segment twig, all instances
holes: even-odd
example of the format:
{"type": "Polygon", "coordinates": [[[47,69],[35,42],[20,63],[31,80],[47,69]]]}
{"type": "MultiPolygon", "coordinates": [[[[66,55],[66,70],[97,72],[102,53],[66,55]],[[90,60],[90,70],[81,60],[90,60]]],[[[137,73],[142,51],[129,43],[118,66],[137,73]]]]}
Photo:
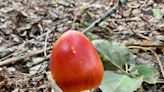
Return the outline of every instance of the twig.
{"type": "Polygon", "coordinates": [[[130,30],[139,37],[147,40],[151,40],[149,37],[145,36],[144,35],[137,32],[133,30],[130,30]]]}
{"type": "Polygon", "coordinates": [[[53,30],[48,30],[46,34],[45,40],[44,51],[44,56],[47,56],[47,50],[46,52],[47,46],[47,42],[49,35],[52,31],[53,30]]]}
{"type": "Polygon", "coordinates": [[[117,4],[110,10],[108,11],[101,17],[94,22],[83,31],[81,32],[84,34],[85,34],[90,31],[91,31],[91,29],[103,21],[112,14],[116,12],[116,10],[117,10],[125,4],[128,0],[119,0],[117,4]]]}
{"type": "MultiPolygon", "coordinates": [[[[15,48],[15,52],[10,53],[12,54],[7,55],[4,57],[0,59],[0,61],[2,61],[8,58],[9,58],[14,55],[17,55],[24,52],[28,50],[29,49],[22,49],[24,50],[16,49],[15,48]]],[[[16,46],[15,45],[15,47],[16,47],[16,46]]]]}
{"type": "Polygon", "coordinates": [[[158,57],[157,53],[153,50],[150,51],[155,55],[153,56],[155,56],[159,66],[161,71],[162,76],[164,79],[164,69],[159,57],[158,57]]]}
{"type": "Polygon", "coordinates": [[[148,47],[164,47],[164,43],[160,42],[158,42],[146,43],[140,42],[142,43],[133,43],[125,42],[127,43],[123,43],[127,46],[135,46],[148,47]]]}
{"type": "MultiPolygon", "coordinates": [[[[44,53],[45,58],[47,55],[47,42],[49,34],[53,31],[52,30],[48,30],[47,33],[46,38],[45,36],[45,40],[44,53]]],[[[38,73],[41,68],[42,68],[44,61],[41,63],[41,65],[35,74],[38,73]]]]}
{"type": "MultiPolygon", "coordinates": [[[[27,54],[23,56],[16,57],[10,58],[6,60],[0,62],[0,66],[2,66],[16,63],[17,62],[29,57],[35,56],[44,52],[44,49],[43,49],[36,51],[32,51],[32,52],[27,54]]],[[[51,47],[50,47],[46,49],[48,50],[47,51],[51,49],[51,47]]]]}
{"type": "Polygon", "coordinates": [[[125,66],[125,71],[128,72],[128,63],[126,63],[125,66]]]}
{"type": "Polygon", "coordinates": [[[164,79],[158,79],[157,82],[158,83],[164,84],[164,79]]]}
{"type": "Polygon", "coordinates": [[[136,16],[137,17],[128,18],[120,19],[116,18],[108,20],[111,22],[113,21],[126,22],[132,22],[138,20],[136,21],[141,21],[140,17],[136,16]]]}
{"type": "Polygon", "coordinates": [[[145,51],[149,51],[148,50],[150,51],[150,48],[139,46],[128,46],[129,49],[141,49],[145,51]]]}

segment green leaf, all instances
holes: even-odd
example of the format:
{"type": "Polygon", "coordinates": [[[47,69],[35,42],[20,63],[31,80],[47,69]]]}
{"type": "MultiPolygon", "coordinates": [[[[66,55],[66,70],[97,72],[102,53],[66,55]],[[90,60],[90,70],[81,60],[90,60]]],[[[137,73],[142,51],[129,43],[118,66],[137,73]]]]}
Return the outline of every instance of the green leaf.
{"type": "Polygon", "coordinates": [[[52,0],[52,3],[57,4],[59,1],[60,0],[52,0]]]}
{"type": "Polygon", "coordinates": [[[157,83],[158,75],[154,68],[147,65],[137,65],[139,66],[135,66],[130,69],[131,74],[135,75],[142,76],[144,77],[144,81],[149,83],[152,84],[157,83]]]}
{"type": "Polygon", "coordinates": [[[33,60],[32,61],[28,61],[26,64],[27,68],[28,66],[30,71],[29,72],[30,74],[34,74],[38,72],[38,70],[42,70],[44,68],[40,69],[40,68],[42,65],[43,64],[38,64],[46,58],[40,57],[35,57],[31,59],[33,60]],[[35,66],[33,66],[34,64],[35,66]],[[37,64],[38,65],[36,65],[36,64],[37,64]]]}
{"type": "Polygon", "coordinates": [[[26,66],[30,67],[35,64],[44,60],[44,58],[42,57],[35,57],[31,59],[33,60],[28,62],[27,61],[26,66]]]}
{"type": "Polygon", "coordinates": [[[93,40],[92,42],[97,50],[98,50],[99,53],[103,55],[103,57],[104,57],[113,64],[117,67],[121,69],[123,68],[124,64],[128,62],[130,58],[130,56],[129,49],[124,45],[115,41],[107,42],[109,41],[105,40],[99,39],[101,40],[93,40]]]}
{"type": "Polygon", "coordinates": [[[42,67],[42,65],[40,64],[38,65],[37,65],[33,67],[29,68],[29,72],[30,74],[34,74],[38,72],[38,70],[41,71],[44,69],[40,67],[42,67]]]}
{"type": "Polygon", "coordinates": [[[128,64],[135,65],[136,63],[135,56],[132,52],[128,52],[130,53],[130,56],[128,64]]]}
{"type": "Polygon", "coordinates": [[[88,39],[91,41],[97,39],[93,36],[88,36],[88,39]]]}
{"type": "Polygon", "coordinates": [[[105,57],[104,58],[102,54],[99,54],[100,57],[103,64],[105,70],[117,70],[119,68],[117,67],[110,62],[109,63],[109,59],[108,61],[105,57]]]}
{"type": "Polygon", "coordinates": [[[126,75],[118,74],[112,71],[105,71],[104,73],[104,77],[101,85],[100,86],[101,90],[104,92],[133,92],[138,89],[141,85],[143,81],[143,77],[141,76],[142,77],[131,78],[126,75]]]}
{"type": "Polygon", "coordinates": [[[159,9],[154,9],[152,10],[153,12],[153,16],[158,19],[161,19],[163,15],[162,14],[161,10],[159,9]]]}

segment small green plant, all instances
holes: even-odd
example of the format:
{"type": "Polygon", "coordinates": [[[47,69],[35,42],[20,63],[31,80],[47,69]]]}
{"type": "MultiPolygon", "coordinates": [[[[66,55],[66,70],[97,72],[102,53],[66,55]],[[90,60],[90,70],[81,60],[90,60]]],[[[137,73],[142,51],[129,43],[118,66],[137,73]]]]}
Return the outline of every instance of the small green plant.
{"type": "Polygon", "coordinates": [[[126,46],[116,41],[110,41],[99,39],[101,40],[93,40],[92,42],[99,53],[101,58],[103,58],[102,60],[105,67],[105,69],[103,81],[100,87],[103,92],[133,92],[135,91],[141,86],[142,82],[146,82],[152,84],[156,83],[158,78],[158,76],[154,68],[147,65],[136,65],[135,62],[134,56],[126,46]],[[125,66],[129,66],[128,70],[127,67],[125,70],[125,66]],[[116,68],[113,68],[114,67],[116,68]]]}

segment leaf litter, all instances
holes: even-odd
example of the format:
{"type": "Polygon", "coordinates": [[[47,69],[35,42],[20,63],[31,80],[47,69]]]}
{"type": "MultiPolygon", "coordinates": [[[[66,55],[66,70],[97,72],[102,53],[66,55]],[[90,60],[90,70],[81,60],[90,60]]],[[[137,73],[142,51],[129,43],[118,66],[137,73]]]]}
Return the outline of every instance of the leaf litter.
{"type": "MultiPolygon", "coordinates": [[[[93,22],[101,16],[108,10],[112,7],[116,0],[106,1],[108,0],[78,0],[78,2],[74,0],[56,0],[56,3],[54,3],[50,0],[0,0],[0,64],[4,61],[10,61],[11,58],[19,58],[17,59],[13,59],[13,63],[7,63],[7,65],[1,65],[0,70],[0,92],[22,92],[29,91],[36,92],[41,91],[46,92],[50,90],[50,85],[47,78],[46,73],[49,69],[48,66],[49,58],[46,56],[50,56],[51,48],[56,39],[64,32],[70,29],[75,29],[81,31],[83,30],[93,22]],[[30,74],[32,67],[28,67],[26,63],[33,64],[34,58],[41,58],[43,59],[36,62],[42,67],[33,67],[38,69],[38,71],[34,73],[30,74]],[[34,52],[42,50],[42,51],[34,55],[29,55],[30,52],[34,52]],[[19,57],[24,57],[20,59],[19,57]],[[50,49],[47,49],[48,46],[50,49]]],[[[145,49],[137,48],[130,49],[135,55],[137,64],[146,64],[153,67],[157,69],[160,75],[160,79],[164,79],[162,75],[162,71],[161,69],[164,65],[164,43],[164,5],[163,0],[128,0],[126,5],[100,24],[92,29],[93,30],[86,35],[91,36],[101,39],[114,39],[119,41],[127,46],[133,46],[149,48],[154,51],[155,55],[150,51],[145,51],[145,49]],[[159,61],[161,61],[161,65],[159,67],[159,61]]],[[[160,83],[150,85],[144,82],[137,92],[144,92],[148,91],[159,92],[163,92],[164,86],[160,83]]],[[[96,92],[101,92],[100,90],[96,92]]]]}

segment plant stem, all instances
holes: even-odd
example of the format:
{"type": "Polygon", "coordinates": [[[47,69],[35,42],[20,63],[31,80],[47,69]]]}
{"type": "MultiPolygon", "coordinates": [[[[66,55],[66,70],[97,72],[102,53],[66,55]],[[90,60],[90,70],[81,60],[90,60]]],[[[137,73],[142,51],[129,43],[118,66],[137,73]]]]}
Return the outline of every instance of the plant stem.
{"type": "Polygon", "coordinates": [[[83,31],[81,32],[84,34],[85,34],[90,31],[91,31],[91,29],[99,24],[106,19],[108,18],[106,17],[108,17],[112,14],[116,12],[116,10],[117,10],[123,6],[128,0],[118,0],[117,4],[111,9],[108,11],[101,17],[94,22],[83,31]]]}

